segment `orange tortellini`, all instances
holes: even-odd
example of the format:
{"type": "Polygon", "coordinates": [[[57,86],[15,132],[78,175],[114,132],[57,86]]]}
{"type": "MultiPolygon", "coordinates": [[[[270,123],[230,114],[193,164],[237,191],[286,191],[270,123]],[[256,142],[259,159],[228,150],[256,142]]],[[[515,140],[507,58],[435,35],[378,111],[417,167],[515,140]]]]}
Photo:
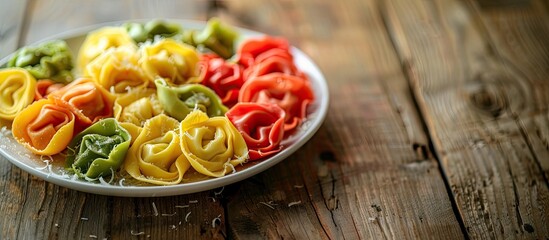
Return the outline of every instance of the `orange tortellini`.
{"type": "Polygon", "coordinates": [[[229,120],[227,117],[215,117],[209,118],[207,114],[198,110],[194,110],[180,123],[180,142],[182,151],[186,158],[197,172],[213,177],[222,177],[229,173],[233,172],[235,166],[244,163],[248,158],[248,149],[245,140],[239,132],[229,120]]]}
{"type": "Polygon", "coordinates": [[[178,131],[179,121],[162,114],[148,120],[133,143],[129,150],[124,163],[124,170],[134,178],[140,181],[160,185],[169,185],[181,183],[185,173],[190,167],[190,163],[182,153],[180,146],[180,140],[178,131]]]}
{"type": "Polygon", "coordinates": [[[80,48],[78,55],[78,66],[81,71],[86,68],[85,66],[105,51],[110,48],[115,48],[120,46],[131,45],[135,46],[135,42],[133,40],[124,28],[120,27],[104,27],[89,33],[80,48]]]}
{"type": "Polygon", "coordinates": [[[2,107],[0,109],[0,119],[9,120],[13,120],[19,112],[20,112],[26,107],[33,102],[35,93],[36,80],[27,70],[19,68],[8,68],[0,70],[0,102],[2,107]]]}
{"type": "Polygon", "coordinates": [[[37,101],[25,108],[14,120],[12,127],[13,137],[20,143],[36,154],[43,155],[53,155],[59,153],[65,149],[75,134],[91,124],[87,118],[85,117],[66,102],[58,99],[50,98],[37,101]]]}
{"type": "Polygon", "coordinates": [[[176,41],[172,39],[162,39],[152,44],[142,46],[142,55],[140,60],[140,64],[144,70],[146,74],[150,79],[165,78],[170,80],[175,84],[180,84],[199,81],[196,67],[199,60],[199,55],[194,47],[176,41]]]}
{"type": "Polygon", "coordinates": [[[147,78],[141,67],[138,66],[139,55],[135,47],[131,46],[123,46],[116,48],[112,48],[97,57],[86,66],[84,74],[85,76],[89,76],[103,87],[117,93],[122,93],[128,91],[129,88],[138,87],[146,87],[151,83],[151,79],[147,78]]]}
{"type": "Polygon", "coordinates": [[[103,118],[110,117],[113,115],[113,107],[115,99],[115,96],[110,93],[95,82],[88,78],[80,78],[60,89],[52,93],[47,97],[52,98],[56,98],[66,102],[75,108],[85,116],[90,119],[91,122],[95,122],[103,118]]]}

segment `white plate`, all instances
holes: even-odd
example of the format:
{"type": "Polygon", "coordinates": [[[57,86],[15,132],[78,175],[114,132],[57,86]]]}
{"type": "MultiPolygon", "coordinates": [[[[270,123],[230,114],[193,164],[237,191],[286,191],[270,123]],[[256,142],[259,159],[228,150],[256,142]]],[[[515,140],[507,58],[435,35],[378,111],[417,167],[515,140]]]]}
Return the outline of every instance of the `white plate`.
{"type": "MultiPolygon", "coordinates": [[[[62,161],[47,165],[46,159],[32,153],[14,140],[10,130],[3,127],[0,133],[0,153],[21,169],[49,182],[65,187],[85,192],[105,195],[135,197],[166,196],[186,194],[218,188],[250,177],[263,171],[273,166],[289,156],[296,151],[311,138],[321,125],[327,113],[329,98],[328,88],[322,73],[312,60],[297,48],[291,47],[295,62],[299,69],[307,74],[310,80],[312,88],[315,94],[315,101],[308,107],[308,115],[296,133],[282,141],[284,149],[270,158],[245,164],[243,168],[236,172],[220,178],[214,178],[171,186],[128,186],[115,181],[110,184],[89,182],[77,179],[72,176],[65,174],[62,161]]],[[[73,53],[77,53],[80,46],[88,32],[103,26],[117,26],[129,21],[120,21],[101,24],[83,28],[50,37],[43,40],[62,39],[67,42],[73,53]]],[[[165,21],[180,23],[184,29],[201,29],[205,26],[205,22],[201,22],[182,20],[169,20],[165,21]]],[[[238,28],[242,38],[264,35],[257,32],[238,28]]],[[[0,60],[0,66],[5,66],[10,56],[0,60]]],[[[145,22],[148,20],[137,20],[137,22],[145,22]]]]}

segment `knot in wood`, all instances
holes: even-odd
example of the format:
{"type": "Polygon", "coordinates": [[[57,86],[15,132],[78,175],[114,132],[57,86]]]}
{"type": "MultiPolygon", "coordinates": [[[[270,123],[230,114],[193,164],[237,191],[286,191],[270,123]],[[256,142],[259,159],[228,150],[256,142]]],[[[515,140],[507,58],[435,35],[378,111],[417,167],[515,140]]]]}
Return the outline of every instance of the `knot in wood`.
{"type": "Polygon", "coordinates": [[[498,88],[492,85],[482,85],[470,93],[470,100],[475,107],[485,113],[495,118],[496,118],[502,115],[507,106],[503,93],[498,92],[498,88]]]}

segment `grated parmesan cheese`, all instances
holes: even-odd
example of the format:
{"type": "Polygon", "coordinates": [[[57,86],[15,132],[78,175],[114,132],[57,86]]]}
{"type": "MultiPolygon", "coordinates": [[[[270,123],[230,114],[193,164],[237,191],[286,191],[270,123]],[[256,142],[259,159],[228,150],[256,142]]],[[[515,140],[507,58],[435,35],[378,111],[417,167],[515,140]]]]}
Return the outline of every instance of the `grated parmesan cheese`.
{"type": "Polygon", "coordinates": [[[154,202],[152,202],[153,211],[153,215],[156,216],[160,215],[159,214],[156,206],[154,202]]]}
{"type": "Polygon", "coordinates": [[[192,212],[190,212],[186,214],[185,218],[185,222],[188,222],[188,219],[191,213],[192,212]]]}
{"type": "Polygon", "coordinates": [[[217,196],[217,195],[221,195],[223,191],[225,186],[223,186],[219,192],[215,192],[214,190],[214,195],[217,196]]]}
{"type": "Polygon", "coordinates": [[[288,207],[291,207],[292,206],[301,204],[301,201],[297,201],[293,202],[290,202],[288,205],[288,207]]]}
{"type": "Polygon", "coordinates": [[[175,212],[171,214],[167,214],[165,213],[161,214],[161,216],[168,217],[173,216],[177,214],[176,212],[175,212]]]}
{"type": "Polygon", "coordinates": [[[217,217],[212,220],[212,228],[215,228],[215,224],[217,220],[218,221],[221,223],[221,217],[220,219],[221,215],[220,213],[217,217]]]}
{"type": "Polygon", "coordinates": [[[122,187],[124,187],[123,183],[125,180],[125,178],[123,178],[119,180],[119,185],[122,187]]]}
{"type": "Polygon", "coordinates": [[[133,231],[135,230],[132,230],[130,231],[131,235],[136,236],[143,235],[146,233],[144,232],[139,232],[137,233],[133,231]]]}
{"type": "Polygon", "coordinates": [[[268,202],[270,203],[263,202],[259,202],[259,203],[264,205],[274,210],[275,209],[273,203],[272,205],[272,201],[268,202]]]}

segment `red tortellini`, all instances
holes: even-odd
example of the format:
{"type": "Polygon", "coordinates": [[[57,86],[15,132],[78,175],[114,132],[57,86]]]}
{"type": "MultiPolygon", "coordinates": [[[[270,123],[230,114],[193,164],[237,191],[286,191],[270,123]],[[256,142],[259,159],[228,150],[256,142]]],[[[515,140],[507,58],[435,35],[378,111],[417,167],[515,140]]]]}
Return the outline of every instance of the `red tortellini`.
{"type": "Polygon", "coordinates": [[[294,63],[289,44],[285,39],[267,36],[256,39],[251,39],[243,43],[240,49],[238,61],[245,69],[243,73],[245,79],[253,79],[253,78],[271,73],[278,72],[296,76],[306,79],[306,75],[300,71],[294,63]]]}
{"type": "Polygon", "coordinates": [[[283,109],[274,104],[242,103],[238,103],[226,113],[227,118],[232,122],[242,135],[249,149],[249,160],[256,160],[275,154],[281,150],[280,142],[282,141],[284,134],[284,127],[285,113],[283,109]]]}
{"type": "Polygon", "coordinates": [[[244,82],[242,66],[237,64],[228,62],[221,58],[214,55],[203,56],[199,64],[201,84],[202,84],[214,90],[221,99],[224,106],[231,107],[238,102],[238,93],[244,82]]]}
{"type": "Polygon", "coordinates": [[[237,60],[240,64],[246,68],[251,66],[258,62],[261,62],[273,56],[276,56],[287,59],[292,60],[294,59],[289,51],[290,47],[288,42],[285,39],[276,37],[268,36],[264,36],[260,38],[253,38],[243,42],[238,50],[238,56],[237,60]]]}
{"type": "Polygon", "coordinates": [[[281,73],[272,73],[266,75],[254,78],[254,80],[245,82],[240,91],[239,98],[239,102],[246,102],[269,103],[279,105],[286,113],[284,131],[290,131],[296,128],[306,116],[307,112],[307,107],[314,99],[314,94],[307,80],[294,76],[281,73]]]}

